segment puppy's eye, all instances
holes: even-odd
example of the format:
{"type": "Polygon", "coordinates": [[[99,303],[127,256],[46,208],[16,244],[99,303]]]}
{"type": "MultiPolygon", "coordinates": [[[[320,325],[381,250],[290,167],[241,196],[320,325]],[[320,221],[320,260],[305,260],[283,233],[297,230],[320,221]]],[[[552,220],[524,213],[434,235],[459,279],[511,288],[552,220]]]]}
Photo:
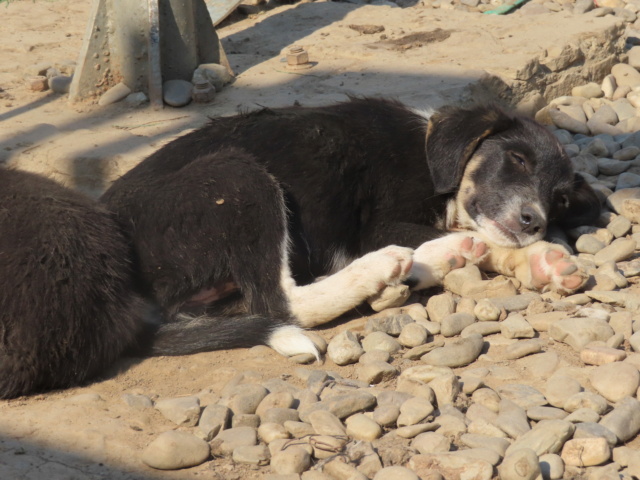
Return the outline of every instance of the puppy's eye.
{"type": "Polygon", "coordinates": [[[561,201],[561,205],[565,208],[568,208],[569,206],[569,197],[566,195],[562,195],[560,201],[561,201]]]}
{"type": "Polygon", "coordinates": [[[515,163],[518,164],[523,167],[526,167],[526,161],[525,157],[521,154],[520,153],[511,151],[509,154],[510,159],[515,163]]]}

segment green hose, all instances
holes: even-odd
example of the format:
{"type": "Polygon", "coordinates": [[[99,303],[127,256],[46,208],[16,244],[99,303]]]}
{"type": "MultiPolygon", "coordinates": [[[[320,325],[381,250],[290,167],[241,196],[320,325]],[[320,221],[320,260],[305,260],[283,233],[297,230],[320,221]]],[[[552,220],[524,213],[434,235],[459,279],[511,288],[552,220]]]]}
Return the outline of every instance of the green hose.
{"type": "Polygon", "coordinates": [[[517,0],[512,4],[508,4],[502,5],[495,9],[484,12],[484,14],[488,14],[503,15],[508,13],[517,8],[529,0],[517,0]]]}

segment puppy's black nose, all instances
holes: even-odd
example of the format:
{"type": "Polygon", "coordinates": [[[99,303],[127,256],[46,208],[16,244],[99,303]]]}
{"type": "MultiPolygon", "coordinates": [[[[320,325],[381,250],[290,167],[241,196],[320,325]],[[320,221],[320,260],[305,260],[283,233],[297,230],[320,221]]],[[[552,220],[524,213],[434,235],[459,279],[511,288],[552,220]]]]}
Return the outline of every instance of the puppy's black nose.
{"type": "Polygon", "coordinates": [[[520,220],[520,224],[522,232],[533,235],[543,233],[545,229],[546,224],[544,219],[533,207],[529,205],[525,205],[521,211],[520,220]]]}

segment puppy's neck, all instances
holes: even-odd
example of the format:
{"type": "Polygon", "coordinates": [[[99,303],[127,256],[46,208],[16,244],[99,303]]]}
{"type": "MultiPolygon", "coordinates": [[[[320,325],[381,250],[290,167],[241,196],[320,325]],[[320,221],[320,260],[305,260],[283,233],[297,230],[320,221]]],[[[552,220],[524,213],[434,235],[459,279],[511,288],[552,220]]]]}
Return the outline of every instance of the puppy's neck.
{"type": "Polygon", "coordinates": [[[439,229],[447,231],[457,230],[460,229],[458,214],[459,209],[457,203],[456,199],[455,197],[448,200],[445,209],[444,216],[438,219],[435,226],[439,229]]]}
{"type": "Polygon", "coordinates": [[[469,215],[458,197],[456,197],[449,199],[446,205],[445,213],[444,217],[438,220],[436,227],[442,230],[449,231],[477,231],[478,226],[474,220],[469,215]]]}

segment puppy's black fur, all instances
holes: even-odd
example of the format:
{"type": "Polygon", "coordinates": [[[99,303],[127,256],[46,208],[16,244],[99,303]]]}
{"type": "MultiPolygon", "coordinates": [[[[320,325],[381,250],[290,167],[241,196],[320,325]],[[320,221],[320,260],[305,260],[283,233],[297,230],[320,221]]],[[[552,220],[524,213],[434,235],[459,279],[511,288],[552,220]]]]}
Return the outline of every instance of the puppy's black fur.
{"type": "Polygon", "coordinates": [[[267,338],[276,327],[292,322],[286,299],[266,267],[279,260],[285,224],[270,221],[282,215],[284,202],[280,188],[271,176],[244,153],[228,149],[215,156],[203,156],[175,178],[150,179],[135,208],[160,198],[152,214],[138,224],[147,234],[136,239],[140,260],[113,214],[96,202],[53,181],[31,173],[0,168],[0,398],[10,398],[31,393],[77,385],[99,373],[125,352],[172,355],[211,349],[211,340],[192,335],[191,329],[198,329],[201,309],[184,304],[191,286],[185,277],[228,278],[232,270],[239,279],[246,303],[242,310],[265,313],[205,318],[216,325],[216,341],[230,348],[256,345],[256,338],[267,338]],[[208,223],[229,225],[229,231],[197,236],[189,235],[208,223]],[[242,261],[253,256],[252,247],[259,239],[265,246],[260,253],[264,262],[251,265],[242,261]],[[148,277],[150,271],[135,271],[138,265],[150,266],[156,279],[151,290],[139,279],[148,277]],[[188,352],[182,347],[181,335],[189,338],[188,352]],[[229,239],[245,238],[245,245],[234,245],[229,239]],[[252,333],[247,336],[237,336],[237,329],[252,333]],[[216,189],[216,177],[224,179],[216,189]],[[205,202],[210,211],[198,208],[205,202]],[[220,259],[218,252],[229,252],[220,259]],[[240,216],[248,223],[235,221],[240,216]],[[183,307],[179,315],[175,305],[183,307]]]}
{"type": "Polygon", "coordinates": [[[286,227],[285,208],[282,190],[274,178],[248,154],[234,148],[223,148],[212,154],[205,154],[187,163],[170,167],[144,179],[143,187],[135,182],[123,182],[106,194],[111,208],[116,208],[115,198],[121,198],[116,211],[130,228],[128,232],[136,248],[136,269],[141,290],[147,298],[154,299],[162,309],[167,323],[154,332],[147,353],[159,355],[177,355],[215,349],[253,346],[280,326],[295,322],[289,311],[287,299],[279,285],[279,272],[286,227]],[[242,296],[234,295],[219,304],[215,312],[207,308],[207,303],[193,300],[194,294],[212,287],[221,288],[230,283],[242,292],[242,296]],[[210,333],[213,324],[215,328],[215,335],[203,335],[201,330],[210,333]],[[238,329],[248,335],[237,335],[238,329]]]}
{"type": "Polygon", "coordinates": [[[131,345],[149,354],[174,355],[265,343],[282,345],[281,333],[297,323],[282,281],[290,273],[301,286],[344,267],[350,260],[391,244],[416,247],[456,227],[484,230],[511,245],[525,245],[541,238],[549,221],[562,221],[566,227],[590,222],[598,213],[599,203],[590,188],[573,173],[570,162],[551,134],[531,121],[491,107],[442,110],[431,116],[429,126],[423,115],[393,101],[356,99],[330,107],[270,109],[217,120],[166,145],[114,183],[101,200],[108,210],[52,182],[24,173],[0,169],[0,398],[76,384],[97,373],[131,345]],[[515,209],[507,191],[521,199],[515,209]],[[540,203],[530,212],[531,199],[540,203]]]}
{"type": "Polygon", "coordinates": [[[150,308],[142,298],[135,293],[131,247],[110,213],[92,201],[51,181],[29,173],[0,169],[0,397],[8,398],[31,392],[71,386],[93,376],[117,358],[125,348],[133,343],[150,308]]]}
{"type": "MultiPolygon", "coordinates": [[[[472,174],[473,191],[465,208],[493,218],[511,195],[528,195],[542,202],[538,212],[520,211],[501,228],[517,247],[543,238],[548,221],[562,220],[567,227],[591,222],[599,212],[599,202],[590,187],[574,174],[569,160],[553,135],[533,121],[492,107],[442,109],[431,117],[428,128],[425,117],[398,102],[378,99],[353,99],[345,103],[319,108],[264,109],[253,113],[212,120],[210,124],[169,143],[115,182],[102,199],[128,227],[139,258],[142,281],[161,305],[174,312],[180,311],[191,296],[231,279],[236,282],[247,313],[273,320],[270,302],[281,298],[277,277],[281,267],[273,249],[282,245],[284,236],[273,228],[286,222],[291,247],[288,261],[297,284],[305,285],[344,266],[351,260],[390,244],[414,247],[444,234],[455,220],[445,218],[451,202],[455,199],[469,159],[478,157],[482,165],[472,174]],[[268,209],[261,202],[274,203],[273,199],[246,200],[275,188],[282,193],[287,209],[268,209]],[[244,176],[261,167],[270,175],[270,181],[244,181],[244,176]],[[226,149],[236,147],[248,152],[254,160],[235,161],[238,153],[226,149]],[[173,264],[170,276],[166,274],[165,261],[173,264]],[[251,304],[260,293],[265,296],[259,304],[251,304]],[[165,223],[179,227],[154,228],[165,223]],[[254,289],[245,282],[261,282],[254,289]],[[216,197],[226,201],[216,206],[216,197]],[[222,212],[234,208],[232,215],[222,212]]],[[[238,328],[220,338],[218,328],[202,316],[190,335],[166,340],[177,351],[189,351],[192,340],[196,350],[227,347],[229,338],[265,342],[266,338],[238,328]]],[[[288,319],[279,303],[279,319],[288,319]]],[[[203,311],[216,311],[216,305],[207,305],[203,311]]]]}

